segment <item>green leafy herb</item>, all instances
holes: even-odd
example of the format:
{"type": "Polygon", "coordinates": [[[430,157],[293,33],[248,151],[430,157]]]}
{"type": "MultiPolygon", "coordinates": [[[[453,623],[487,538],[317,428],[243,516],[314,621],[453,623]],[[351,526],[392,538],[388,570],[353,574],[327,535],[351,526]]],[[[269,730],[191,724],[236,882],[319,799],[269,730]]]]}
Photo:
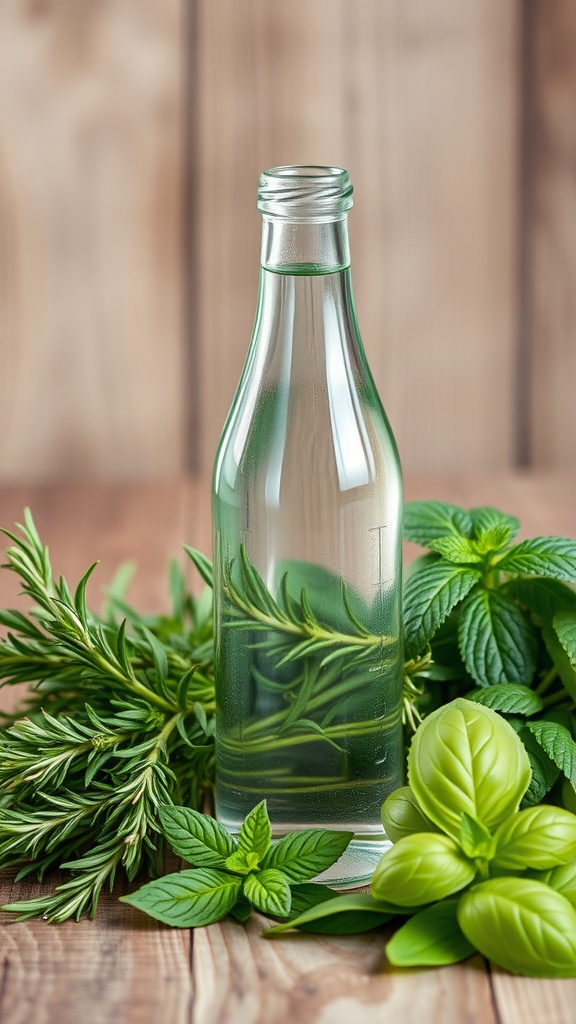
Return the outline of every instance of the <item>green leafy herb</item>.
{"type": "Polygon", "coordinates": [[[400,927],[386,946],[387,958],[392,965],[405,967],[414,966],[435,966],[451,964],[464,960],[475,952],[475,947],[464,935],[458,923],[457,912],[459,904],[458,899],[450,899],[426,908],[413,916],[400,927]]]}
{"type": "Polygon", "coordinates": [[[0,738],[0,866],[19,865],[19,879],[34,872],[41,880],[51,867],[63,867],[71,873],[68,880],[35,899],[19,901],[6,908],[26,918],[38,914],[53,922],[94,913],[103,885],[111,885],[119,869],[132,880],[140,869],[157,875],[164,859],[159,806],[175,802],[196,806],[212,785],[213,747],[210,735],[214,714],[211,601],[187,594],[180,568],[171,569],[172,610],[169,615],[141,618],[119,595],[118,583],[109,590],[105,619],[87,609],[86,588],[94,567],[90,568],[72,593],[64,578],[54,579],[48,556],[28,511],[19,534],[11,533],[6,568],[16,573],[35,610],[29,615],[11,610],[0,614],[8,635],[0,642],[0,678],[2,685],[25,683],[30,686],[21,709],[7,717],[0,738]]]}
{"type": "MultiPolygon", "coordinates": [[[[237,840],[210,817],[183,807],[161,807],[160,815],[165,835],[176,853],[199,866],[149,882],[134,893],[120,898],[170,926],[189,927],[214,923],[229,913],[242,923],[248,919],[252,908],[272,916],[287,917],[293,906],[292,884],[310,879],[321,870],[329,867],[342,855],[354,833],[313,829],[288,835],[273,845],[271,839],[271,828],[265,800],[254,807],[241,826],[237,840]],[[218,858],[223,870],[205,867],[210,858],[218,858]]],[[[304,912],[333,896],[333,892],[327,887],[312,883],[307,886],[294,885],[294,906],[297,913],[304,912]]]]}

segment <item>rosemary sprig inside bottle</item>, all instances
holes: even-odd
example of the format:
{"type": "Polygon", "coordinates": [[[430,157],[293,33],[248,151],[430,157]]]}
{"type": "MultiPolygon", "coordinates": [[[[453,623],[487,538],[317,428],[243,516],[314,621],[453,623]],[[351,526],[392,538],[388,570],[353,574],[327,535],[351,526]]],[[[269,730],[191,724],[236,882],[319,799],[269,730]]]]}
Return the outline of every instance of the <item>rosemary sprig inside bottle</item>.
{"type": "Polygon", "coordinates": [[[388,790],[398,783],[399,749],[391,750],[399,736],[400,694],[388,692],[386,668],[399,656],[398,641],[373,629],[380,617],[378,608],[370,608],[342,580],[317,565],[287,562],[274,595],[255,569],[242,545],[238,557],[222,568],[224,576],[221,641],[218,653],[220,682],[217,757],[217,808],[224,822],[240,800],[247,813],[256,798],[265,796],[275,821],[290,821],[290,802],[296,797],[308,804],[304,812],[312,824],[336,819],[336,804],[345,802],[351,823],[369,798],[378,808],[388,790]],[[374,688],[375,673],[382,683],[374,688]]]}
{"type": "MultiPolygon", "coordinates": [[[[0,624],[9,632],[0,643],[0,685],[27,683],[29,688],[22,706],[12,715],[5,714],[0,737],[0,866],[18,865],[17,880],[33,873],[40,879],[54,866],[71,872],[66,881],[37,898],[13,903],[9,908],[23,917],[41,915],[52,922],[94,913],[103,885],[112,885],[119,868],[132,880],[141,868],[153,876],[162,870],[163,850],[157,806],[173,802],[198,807],[213,778],[214,695],[212,653],[212,594],[208,586],[198,600],[186,591],[182,569],[171,564],[171,614],[142,618],[126,604],[121,593],[112,586],[103,618],[88,612],[85,593],[92,565],[72,594],[64,578],[54,579],[47,550],[39,538],[28,509],[19,534],[7,533],[14,545],[8,549],[6,568],[18,574],[24,591],[36,606],[28,616],[18,611],[0,611],[0,624]]],[[[207,559],[192,551],[196,564],[206,573],[207,559]]]]}

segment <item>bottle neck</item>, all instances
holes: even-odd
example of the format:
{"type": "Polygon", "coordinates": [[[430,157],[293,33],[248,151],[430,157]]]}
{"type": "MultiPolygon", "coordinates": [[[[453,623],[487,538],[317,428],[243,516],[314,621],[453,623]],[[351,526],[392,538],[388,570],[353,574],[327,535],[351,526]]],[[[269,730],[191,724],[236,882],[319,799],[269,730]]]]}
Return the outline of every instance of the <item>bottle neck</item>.
{"type": "Polygon", "coordinates": [[[314,276],[334,273],[348,268],[350,263],[347,221],[346,213],[337,219],[291,219],[263,214],[263,221],[261,263],[264,269],[280,274],[314,276]]]}

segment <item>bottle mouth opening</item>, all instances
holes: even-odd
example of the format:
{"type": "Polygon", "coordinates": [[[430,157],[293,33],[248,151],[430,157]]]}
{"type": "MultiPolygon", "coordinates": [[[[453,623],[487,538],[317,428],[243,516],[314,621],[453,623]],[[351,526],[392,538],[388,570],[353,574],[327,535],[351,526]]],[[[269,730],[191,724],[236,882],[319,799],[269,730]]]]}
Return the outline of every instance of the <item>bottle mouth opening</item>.
{"type": "Polygon", "coordinates": [[[348,172],[344,168],[320,165],[285,165],[265,170],[260,177],[258,196],[258,208],[262,213],[293,220],[302,218],[307,219],[311,217],[329,220],[342,218],[351,207],[353,189],[348,172]]]}

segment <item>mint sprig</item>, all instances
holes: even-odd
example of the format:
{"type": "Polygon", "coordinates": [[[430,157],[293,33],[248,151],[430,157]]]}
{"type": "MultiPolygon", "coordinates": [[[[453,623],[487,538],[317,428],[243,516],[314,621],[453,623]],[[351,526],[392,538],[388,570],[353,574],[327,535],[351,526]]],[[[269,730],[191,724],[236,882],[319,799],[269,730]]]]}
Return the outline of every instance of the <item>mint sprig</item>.
{"type": "MultiPolygon", "coordinates": [[[[548,796],[561,771],[570,785],[575,786],[576,720],[576,591],[576,541],[561,537],[543,536],[514,542],[520,524],[514,516],[487,506],[467,510],[437,501],[410,502],[405,509],[405,537],[429,549],[411,569],[404,591],[404,622],[406,642],[405,693],[406,720],[414,729],[424,716],[457,696],[464,696],[506,716],[524,743],[532,767],[532,781],[524,796],[523,806],[535,805],[548,796]]],[[[552,798],[564,803],[564,794],[557,785],[552,798]]]]}
{"type": "Polygon", "coordinates": [[[271,828],[265,801],[261,801],[247,816],[236,838],[212,818],[189,808],[167,805],[160,808],[159,815],[164,835],[175,853],[196,866],[149,882],[122,900],[169,926],[194,927],[219,921],[229,913],[242,924],[247,921],[253,909],[280,918],[287,918],[293,907],[299,913],[335,895],[328,887],[317,884],[299,886],[331,866],[344,852],[353,836],[352,832],[313,829],[289,834],[276,843],[272,843],[271,828]]]}

